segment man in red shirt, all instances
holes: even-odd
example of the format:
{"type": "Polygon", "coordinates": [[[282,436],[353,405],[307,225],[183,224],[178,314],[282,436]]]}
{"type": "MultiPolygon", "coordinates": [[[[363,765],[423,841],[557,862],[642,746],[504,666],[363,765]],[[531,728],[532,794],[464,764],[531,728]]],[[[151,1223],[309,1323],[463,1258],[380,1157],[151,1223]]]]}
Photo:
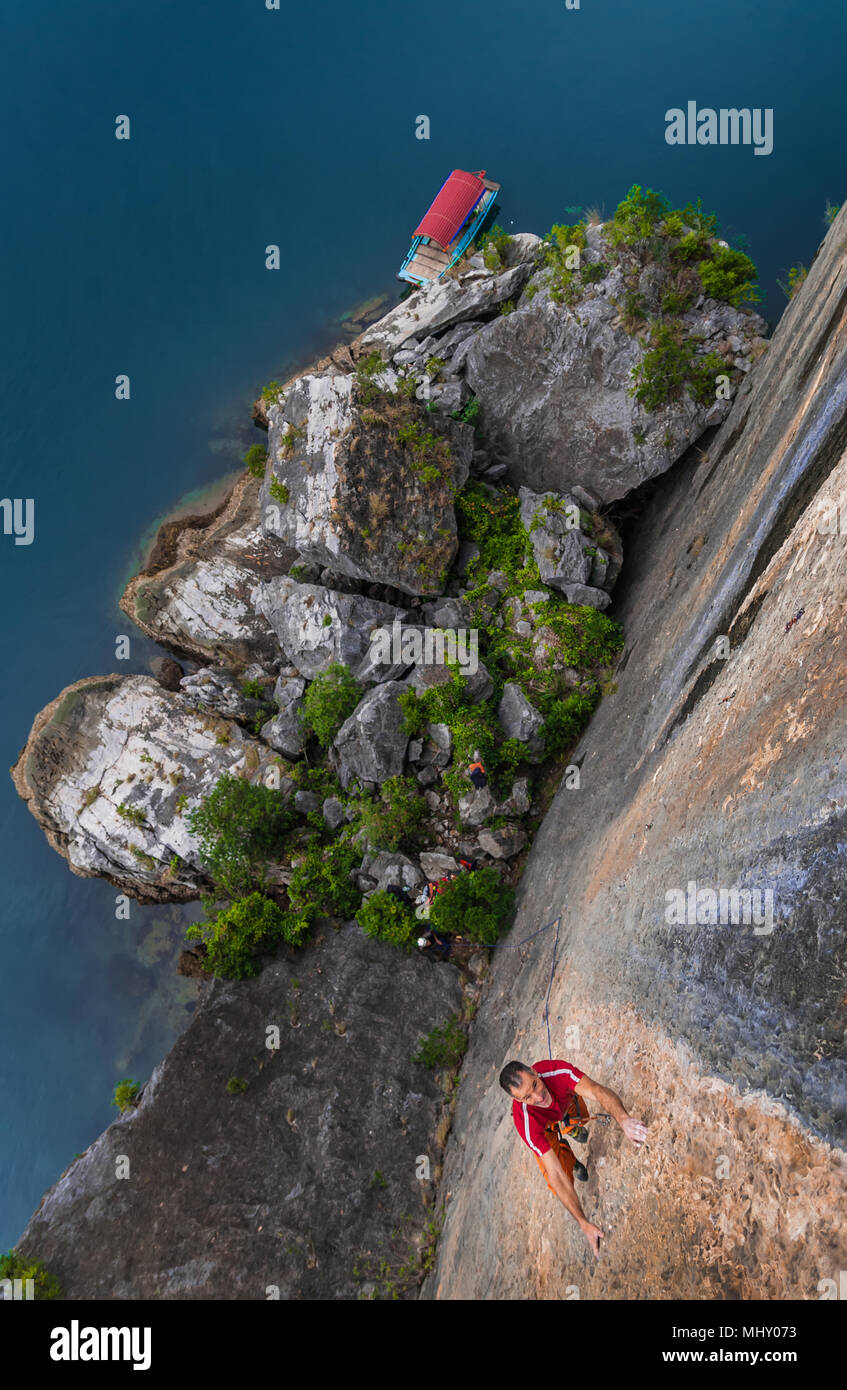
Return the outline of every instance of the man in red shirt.
{"type": "MultiPolygon", "coordinates": [[[[561,1120],[588,1116],[587,1100],[616,1120],[626,1136],[638,1149],[646,1138],[647,1128],[643,1122],[629,1115],[616,1093],[585,1075],[581,1070],[565,1060],[540,1060],[531,1067],[516,1061],[508,1062],[500,1076],[500,1084],[511,1097],[514,1123],[522,1140],[533,1153],[545,1177],[548,1187],[576,1220],[597,1257],[604,1233],[585,1217],[574,1189],[573,1176],[587,1181],[588,1170],[575,1157],[567,1142],[559,1138],[554,1127],[561,1120]]],[[[583,1143],[587,1133],[584,1128],[571,1136],[583,1143]]]]}

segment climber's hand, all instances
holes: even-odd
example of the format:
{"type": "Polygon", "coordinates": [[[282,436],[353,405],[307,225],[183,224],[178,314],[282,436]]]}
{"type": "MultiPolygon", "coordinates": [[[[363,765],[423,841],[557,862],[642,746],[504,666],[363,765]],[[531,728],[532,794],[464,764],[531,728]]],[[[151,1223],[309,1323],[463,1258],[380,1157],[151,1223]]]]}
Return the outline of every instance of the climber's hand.
{"type": "Polygon", "coordinates": [[[640,1120],[626,1114],[620,1121],[620,1126],[626,1136],[636,1147],[640,1147],[647,1137],[647,1126],[640,1120]]]}
{"type": "Polygon", "coordinates": [[[581,1228],[592,1250],[595,1257],[599,1258],[599,1244],[601,1239],[606,1237],[604,1232],[597,1226],[587,1221],[581,1224],[581,1228]]]}

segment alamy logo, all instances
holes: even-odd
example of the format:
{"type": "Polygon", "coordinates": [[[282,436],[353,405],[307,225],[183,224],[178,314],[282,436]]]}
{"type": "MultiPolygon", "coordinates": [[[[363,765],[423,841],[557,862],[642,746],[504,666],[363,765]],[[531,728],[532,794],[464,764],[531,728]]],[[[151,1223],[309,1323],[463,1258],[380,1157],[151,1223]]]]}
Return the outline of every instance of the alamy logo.
{"type": "Polygon", "coordinates": [[[34,499],[6,498],[0,500],[0,508],[3,520],[3,534],[7,536],[14,534],[16,545],[31,545],[34,539],[34,499]]]}
{"type": "Polygon", "coordinates": [[[478,669],[478,630],[425,629],[409,628],[403,630],[399,619],[394,619],[391,629],[384,627],[375,628],[371,634],[371,657],[376,665],[405,664],[443,665],[457,662],[464,674],[473,675],[478,669]]]}
{"type": "Polygon", "coordinates": [[[146,1370],[150,1368],[152,1355],[151,1348],[151,1327],[108,1327],[80,1326],[79,1320],[72,1320],[69,1327],[54,1327],[51,1332],[50,1358],[56,1361],[133,1361],[133,1370],[146,1370]]]}
{"type": "Polygon", "coordinates": [[[672,108],[665,112],[666,128],[665,137],[667,144],[710,145],[753,145],[755,156],[768,155],[773,151],[773,109],[745,108],[698,109],[696,101],[688,101],[686,112],[679,108],[672,108]]]}
{"type": "Polygon", "coordinates": [[[19,1278],[12,1279],[4,1278],[0,1280],[0,1301],[19,1301],[34,1300],[34,1279],[30,1278],[23,1280],[19,1278]]]}
{"type": "Polygon", "coordinates": [[[773,890],[726,889],[698,888],[696,881],[690,880],[686,890],[670,889],[666,891],[665,922],[672,925],[753,925],[755,936],[772,934],[774,921],[773,906],[773,890]]]}

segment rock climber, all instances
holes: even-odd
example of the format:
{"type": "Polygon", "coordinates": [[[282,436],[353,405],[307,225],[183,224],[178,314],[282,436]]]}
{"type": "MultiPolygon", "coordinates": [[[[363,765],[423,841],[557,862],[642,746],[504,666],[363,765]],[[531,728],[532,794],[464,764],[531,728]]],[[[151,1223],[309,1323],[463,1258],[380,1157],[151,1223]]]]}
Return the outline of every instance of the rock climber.
{"type": "MultiPolygon", "coordinates": [[[[512,1098],[512,1115],[520,1137],[534,1155],[549,1188],[576,1220],[597,1258],[604,1232],[585,1217],[575,1191],[573,1177],[587,1182],[588,1170],[576,1157],[567,1140],[558,1134],[558,1122],[589,1118],[587,1101],[613,1118],[637,1149],[647,1137],[647,1125],[629,1114],[615,1092],[592,1079],[567,1060],[540,1060],[530,1067],[518,1061],[509,1061],[500,1074],[500,1085],[512,1098]]],[[[568,1137],[581,1144],[588,1138],[588,1130],[582,1126],[571,1131],[568,1137]]]]}

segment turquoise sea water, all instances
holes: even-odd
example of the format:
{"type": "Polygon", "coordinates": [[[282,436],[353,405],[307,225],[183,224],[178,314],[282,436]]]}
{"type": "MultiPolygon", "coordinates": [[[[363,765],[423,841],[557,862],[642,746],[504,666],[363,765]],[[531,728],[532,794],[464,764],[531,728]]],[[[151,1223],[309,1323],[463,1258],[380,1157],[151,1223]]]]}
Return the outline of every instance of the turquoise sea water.
{"type": "MultiPolygon", "coordinates": [[[[152,524],[183,495],[230,471],[251,439],[249,405],[259,386],[337,336],[332,323],[364,298],[400,288],[393,282],[412,228],[451,167],[484,168],[503,185],[502,224],[542,232],[576,206],[613,208],[634,181],[661,188],[677,203],[701,197],[731,238],[744,233],[759,267],[771,320],[785,304],[776,283],[794,262],[809,261],[824,232],[823,205],[845,195],[843,76],[847,12],[831,0],[712,3],[706,10],[671,0],[582,0],[577,12],[554,0],[521,7],[505,0],[466,0],[433,29],[420,8],[381,0],[325,0],[268,11],[263,0],[41,0],[6,0],[0,12],[0,124],[4,142],[0,342],[0,496],[35,499],[35,541],[25,547],[0,534],[4,674],[0,738],[3,766],[13,763],[36,712],[73,679],[114,670],[144,670],[153,647],[135,634],[130,662],[115,662],[115,637],[131,629],[116,603],[152,524]],[[775,152],[758,158],[750,148],[670,147],[664,142],[665,110],[688,103],[773,108],[775,152]],[[272,242],[282,249],[282,270],[266,271],[263,251],[272,242]],[[131,401],[115,401],[114,378],[130,374],[131,401]],[[130,116],[131,140],[114,139],[115,117],[130,116]],[[431,120],[431,140],[415,140],[415,120],[431,120]]],[[[130,923],[115,920],[113,888],[71,875],[6,781],[0,783],[0,1250],[15,1240],[45,1189],[110,1120],[113,1085],[125,1075],[144,1080],[189,1018],[195,988],[172,973],[185,911],[133,906],[130,923]]]]}

